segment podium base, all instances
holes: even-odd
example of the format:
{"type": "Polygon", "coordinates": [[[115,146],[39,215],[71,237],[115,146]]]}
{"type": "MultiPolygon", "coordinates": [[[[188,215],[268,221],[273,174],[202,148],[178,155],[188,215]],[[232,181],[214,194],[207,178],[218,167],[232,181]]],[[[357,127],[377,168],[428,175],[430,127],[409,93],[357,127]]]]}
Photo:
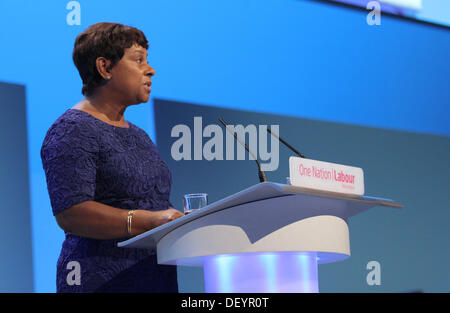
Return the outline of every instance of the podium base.
{"type": "Polygon", "coordinates": [[[203,261],[205,288],[205,293],[318,293],[318,261],[316,252],[267,252],[265,253],[245,253],[221,255],[215,255],[204,257],[203,261]]]}

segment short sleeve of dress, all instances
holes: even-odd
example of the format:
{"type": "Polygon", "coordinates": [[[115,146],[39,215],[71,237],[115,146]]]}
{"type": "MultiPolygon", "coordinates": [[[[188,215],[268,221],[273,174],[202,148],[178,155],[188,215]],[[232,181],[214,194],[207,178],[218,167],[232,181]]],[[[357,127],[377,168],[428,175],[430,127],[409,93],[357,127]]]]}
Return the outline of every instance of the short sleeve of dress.
{"type": "Polygon", "coordinates": [[[55,215],[68,208],[83,201],[94,200],[96,179],[96,167],[99,147],[94,128],[81,121],[77,121],[65,119],[59,119],[52,126],[47,133],[41,149],[41,157],[46,177],[48,191],[50,198],[53,214],[55,215]]]}

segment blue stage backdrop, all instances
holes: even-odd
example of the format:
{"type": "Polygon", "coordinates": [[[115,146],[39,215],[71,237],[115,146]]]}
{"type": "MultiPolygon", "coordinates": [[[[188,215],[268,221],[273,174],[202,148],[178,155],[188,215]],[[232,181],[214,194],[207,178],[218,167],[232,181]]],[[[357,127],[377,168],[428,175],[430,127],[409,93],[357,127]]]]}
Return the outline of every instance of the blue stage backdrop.
{"type": "Polygon", "coordinates": [[[2,203],[0,207],[1,216],[0,223],[1,234],[0,239],[0,292],[33,292],[33,262],[31,228],[31,211],[30,207],[28,157],[27,126],[25,92],[25,87],[21,85],[0,83],[0,95],[2,110],[0,117],[0,141],[2,145],[0,156],[0,166],[1,170],[0,181],[0,196],[2,203]]]}
{"type": "MultiPolygon", "coordinates": [[[[74,18],[75,8],[68,5],[70,1],[1,0],[0,8],[0,80],[26,86],[29,166],[34,275],[34,289],[38,292],[55,292],[56,261],[64,237],[52,215],[39,153],[42,142],[49,127],[63,112],[81,100],[81,81],[71,59],[75,37],[89,25],[103,21],[118,22],[138,27],[144,31],[150,42],[149,61],[156,70],[152,88],[152,97],[206,105],[310,119],[440,136],[444,142],[450,135],[450,94],[448,90],[450,39],[450,30],[382,15],[381,26],[369,26],[366,21],[367,10],[353,10],[321,2],[302,0],[220,0],[216,1],[202,0],[187,1],[177,0],[152,1],[142,0],[117,0],[79,1],[78,19],[74,18]]],[[[125,117],[155,137],[153,112],[149,103],[127,110],[125,117]]],[[[0,99],[2,107],[6,105],[1,94],[0,99]]],[[[160,148],[169,143],[158,142],[160,148]]],[[[416,150],[425,149],[426,142],[416,150]]],[[[429,199],[430,194],[424,194],[423,199],[429,199]]]]}

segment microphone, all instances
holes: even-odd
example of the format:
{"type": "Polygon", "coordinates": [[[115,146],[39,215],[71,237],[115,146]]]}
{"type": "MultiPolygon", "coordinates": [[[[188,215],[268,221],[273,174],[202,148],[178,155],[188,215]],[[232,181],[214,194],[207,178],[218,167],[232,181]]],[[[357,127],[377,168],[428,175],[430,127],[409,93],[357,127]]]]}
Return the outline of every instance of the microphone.
{"type": "Polygon", "coordinates": [[[238,138],[236,133],[232,130],[231,130],[226,122],[220,117],[219,116],[219,120],[234,137],[239,143],[245,147],[245,148],[254,159],[256,161],[258,168],[258,173],[260,182],[267,182],[267,180],[265,172],[261,170],[261,166],[260,163],[256,157],[250,150],[247,145],[238,138]]]}
{"type": "Polygon", "coordinates": [[[286,146],[294,152],[299,156],[302,158],[307,158],[297,150],[284,140],[276,134],[272,132],[270,128],[267,128],[267,132],[268,132],[280,141],[286,146]]]}

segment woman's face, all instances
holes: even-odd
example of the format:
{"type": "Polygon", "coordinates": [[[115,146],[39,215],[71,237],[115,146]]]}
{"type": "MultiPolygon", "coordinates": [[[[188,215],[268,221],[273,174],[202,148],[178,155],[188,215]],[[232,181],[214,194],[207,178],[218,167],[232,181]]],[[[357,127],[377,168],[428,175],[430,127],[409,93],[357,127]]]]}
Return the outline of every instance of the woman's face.
{"type": "Polygon", "coordinates": [[[111,78],[107,85],[110,92],[122,102],[128,105],[143,103],[148,101],[151,90],[151,79],[154,74],[155,76],[155,70],[147,63],[147,53],[146,49],[136,44],[125,50],[124,55],[120,61],[111,69],[111,78]]]}

